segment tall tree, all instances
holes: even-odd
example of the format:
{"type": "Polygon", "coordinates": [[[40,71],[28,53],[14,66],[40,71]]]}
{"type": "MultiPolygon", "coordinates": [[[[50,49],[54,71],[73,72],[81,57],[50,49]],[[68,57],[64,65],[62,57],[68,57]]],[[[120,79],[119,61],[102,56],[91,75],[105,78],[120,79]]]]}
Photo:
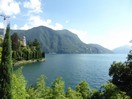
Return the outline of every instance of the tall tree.
{"type": "Polygon", "coordinates": [[[61,77],[58,77],[53,83],[52,87],[53,91],[53,99],[65,99],[64,92],[64,82],[61,77]]]}
{"type": "Polygon", "coordinates": [[[26,87],[27,83],[23,75],[22,74],[22,68],[21,68],[17,70],[13,73],[12,78],[12,99],[26,99],[27,96],[28,98],[27,90],[26,92],[26,87]]]}
{"type": "Polygon", "coordinates": [[[36,91],[37,93],[37,97],[41,99],[42,98],[44,98],[46,90],[45,80],[45,76],[43,75],[41,75],[38,79],[36,91]]]}
{"type": "Polygon", "coordinates": [[[69,87],[66,93],[66,97],[69,99],[83,99],[83,98],[80,93],[76,91],[69,87]]]}
{"type": "Polygon", "coordinates": [[[125,92],[120,91],[117,87],[117,86],[112,83],[108,82],[108,83],[103,85],[102,87],[101,85],[100,92],[100,97],[96,98],[97,99],[132,99],[128,96],[127,96],[125,92]]]}
{"type": "Polygon", "coordinates": [[[3,99],[11,99],[11,88],[12,90],[11,85],[12,71],[13,71],[12,66],[12,55],[11,44],[10,31],[10,27],[8,24],[6,31],[5,37],[3,43],[2,57],[1,61],[0,70],[0,98],[3,99]]]}
{"type": "Polygon", "coordinates": [[[131,50],[128,55],[127,59],[129,67],[132,68],[132,50],[131,50]]]}
{"type": "Polygon", "coordinates": [[[123,63],[120,62],[116,63],[118,62],[113,62],[113,63],[110,68],[109,70],[109,74],[112,78],[111,82],[117,86],[121,91],[125,91],[127,94],[131,96],[132,99],[132,51],[130,51],[130,53],[128,55],[127,61],[123,63]]]}
{"type": "Polygon", "coordinates": [[[82,81],[79,85],[76,86],[76,91],[80,93],[83,98],[84,99],[90,99],[91,95],[91,91],[89,86],[87,82],[86,81],[82,81]]]}
{"type": "Polygon", "coordinates": [[[11,36],[12,44],[12,50],[15,51],[19,50],[20,46],[20,44],[19,39],[20,39],[17,33],[15,33],[11,36]]]}

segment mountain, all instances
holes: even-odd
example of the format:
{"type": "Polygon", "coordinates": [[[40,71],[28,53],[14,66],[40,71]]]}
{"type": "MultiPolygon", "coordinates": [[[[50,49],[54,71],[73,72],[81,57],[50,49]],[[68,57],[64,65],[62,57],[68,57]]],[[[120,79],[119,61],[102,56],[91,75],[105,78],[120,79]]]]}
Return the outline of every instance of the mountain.
{"type": "Polygon", "coordinates": [[[112,52],[117,53],[124,54],[128,54],[131,49],[132,51],[132,47],[128,45],[123,45],[125,46],[121,46],[112,50],[114,51],[112,52]]]}
{"type": "MultiPolygon", "coordinates": [[[[14,34],[12,33],[17,32],[20,37],[25,36],[28,42],[33,40],[36,39],[40,42],[43,50],[47,53],[88,53],[90,54],[95,53],[93,54],[98,53],[111,53],[113,52],[99,45],[95,44],[86,44],[81,41],[76,34],[73,33],[67,30],[54,30],[50,28],[43,26],[38,26],[40,27],[35,27],[31,29],[27,30],[11,30],[11,34],[14,34]]],[[[0,30],[1,34],[2,32],[2,30],[0,30]]]]}

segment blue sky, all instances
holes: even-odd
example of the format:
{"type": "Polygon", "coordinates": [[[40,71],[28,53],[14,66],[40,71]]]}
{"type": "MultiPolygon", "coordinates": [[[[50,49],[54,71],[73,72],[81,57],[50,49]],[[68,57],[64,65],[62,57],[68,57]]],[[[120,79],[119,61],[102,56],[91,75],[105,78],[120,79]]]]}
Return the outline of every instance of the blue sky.
{"type": "MultiPolygon", "coordinates": [[[[101,45],[107,48],[112,49],[119,46],[127,44],[129,44],[129,42],[132,38],[132,0],[0,0],[0,14],[3,14],[10,15],[11,19],[6,21],[10,21],[12,30],[13,29],[24,29],[24,30],[38,26],[42,25],[45,26],[49,27],[55,30],[67,29],[78,35],[81,40],[86,43],[96,43],[101,45]]],[[[4,27],[3,26],[3,20],[1,16],[0,18],[0,28],[4,27]]]]}

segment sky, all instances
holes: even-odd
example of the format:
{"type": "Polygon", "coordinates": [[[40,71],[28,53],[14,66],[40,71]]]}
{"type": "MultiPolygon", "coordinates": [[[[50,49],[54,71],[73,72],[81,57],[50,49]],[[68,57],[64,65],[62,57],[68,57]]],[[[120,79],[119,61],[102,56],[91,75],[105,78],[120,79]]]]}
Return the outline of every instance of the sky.
{"type": "MultiPolygon", "coordinates": [[[[132,40],[132,0],[0,0],[0,16],[1,14],[6,15],[11,17],[7,19],[7,24],[9,21],[11,25],[11,29],[18,29],[25,30],[42,25],[42,26],[46,26],[51,28],[55,30],[59,30],[66,29],[78,35],[79,38],[85,43],[94,43],[99,44],[109,49],[113,49],[120,46],[128,44],[130,45],[129,41],[132,40]]],[[[4,26],[2,17],[0,17],[0,28],[3,28],[4,26]]]]}

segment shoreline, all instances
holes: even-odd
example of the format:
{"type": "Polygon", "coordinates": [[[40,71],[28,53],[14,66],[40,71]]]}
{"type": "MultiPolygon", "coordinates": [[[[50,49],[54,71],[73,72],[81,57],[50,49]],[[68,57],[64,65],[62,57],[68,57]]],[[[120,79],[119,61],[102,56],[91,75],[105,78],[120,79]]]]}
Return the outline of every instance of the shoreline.
{"type": "Polygon", "coordinates": [[[37,62],[41,62],[45,61],[45,58],[41,59],[37,59],[33,60],[26,60],[18,61],[13,64],[14,67],[26,64],[29,64],[37,62]]]}

